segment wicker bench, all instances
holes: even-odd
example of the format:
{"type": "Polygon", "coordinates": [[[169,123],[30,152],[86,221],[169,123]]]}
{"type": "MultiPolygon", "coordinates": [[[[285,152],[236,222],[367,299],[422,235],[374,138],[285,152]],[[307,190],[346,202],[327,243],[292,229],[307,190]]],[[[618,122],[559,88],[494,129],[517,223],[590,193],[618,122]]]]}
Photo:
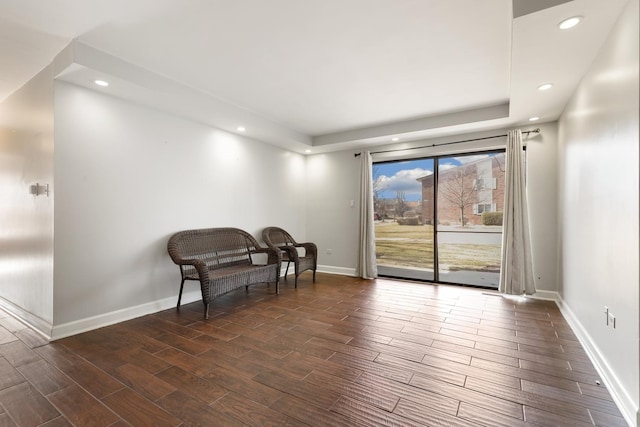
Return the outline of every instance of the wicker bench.
{"type": "Polygon", "coordinates": [[[200,282],[204,306],[204,317],[208,318],[209,304],[214,298],[243,286],[248,290],[249,285],[261,283],[275,283],[276,295],[278,291],[278,285],[281,257],[279,250],[261,247],[254,237],[245,231],[235,228],[211,228],[207,229],[187,230],[176,233],[168,240],[168,251],[173,262],[179,266],[181,277],[180,289],[177,307],[179,309],[185,280],[196,280],[200,282]],[[257,254],[266,254],[266,264],[253,264],[257,254]]]}

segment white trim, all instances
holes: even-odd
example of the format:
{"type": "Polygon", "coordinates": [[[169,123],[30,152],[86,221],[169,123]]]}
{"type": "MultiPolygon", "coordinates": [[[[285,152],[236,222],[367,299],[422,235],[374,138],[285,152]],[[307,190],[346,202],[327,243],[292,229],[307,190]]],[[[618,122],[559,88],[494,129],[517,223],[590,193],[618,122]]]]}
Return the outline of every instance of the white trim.
{"type": "MultiPolygon", "coordinates": [[[[172,296],[167,298],[98,315],[54,326],[51,329],[50,339],[55,340],[111,325],[171,308],[175,307],[177,300],[177,296],[172,296]]],[[[325,273],[355,276],[355,269],[319,265],[317,271],[325,273]]],[[[201,301],[202,295],[200,290],[195,290],[183,293],[182,304],[187,304],[192,302],[201,301]]]]}
{"type": "Polygon", "coordinates": [[[51,339],[52,327],[51,323],[29,312],[7,300],[0,298],[0,308],[1,308],[17,320],[29,327],[49,340],[51,339]]]}
{"type": "Polygon", "coordinates": [[[624,387],[613,369],[602,354],[598,346],[593,340],[586,329],[582,325],[571,309],[558,293],[558,298],[556,302],[562,314],[584,348],[589,358],[609,390],[614,401],[622,413],[627,423],[631,426],[638,427],[638,408],[630,395],[624,387]]]}
{"type": "MultiPolygon", "coordinates": [[[[51,333],[51,339],[55,340],[122,322],[131,319],[165,310],[176,306],[178,296],[174,296],[106,313],[54,326],[51,333]]],[[[197,301],[202,300],[202,295],[200,290],[196,290],[183,293],[181,304],[186,304],[197,301]]]]}
{"type": "Polygon", "coordinates": [[[529,298],[544,300],[550,300],[555,301],[561,313],[580,342],[599,375],[609,390],[614,401],[620,410],[626,421],[630,426],[636,427],[640,427],[640,410],[635,404],[631,396],[623,386],[615,372],[603,356],[597,345],[558,292],[542,290],[536,290],[538,291],[529,298]]]}
{"type": "Polygon", "coordinates": [[[320,272],[325,273],[343,275],[356,277],[356,273],[355,268],[348,268],[331,266],[323,265],[317,265],[317,271],[320,272]]]}
{"type": "Polygon", "coordinates": [[[557,305],[559,303],[558,302],[561,298],[558,292],[554,291],[538,290],[536,290],[536,293],[530,296],[530,298],[542,300],[548,300],[555,301],[557,305]]]}

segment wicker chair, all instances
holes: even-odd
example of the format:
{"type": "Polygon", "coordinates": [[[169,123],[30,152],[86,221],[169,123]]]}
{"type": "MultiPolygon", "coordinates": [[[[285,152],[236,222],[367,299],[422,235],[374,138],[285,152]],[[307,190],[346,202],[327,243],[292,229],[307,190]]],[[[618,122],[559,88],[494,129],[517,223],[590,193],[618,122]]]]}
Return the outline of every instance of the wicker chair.
{"type": "Polygon", "coordinates": [[[304,271],[309,270],[313,270],[313,283],[316,279],[317,257],[317,246],[313,243],[297,243],[288,232],[281,228],[277,227],[268,227],[263,230],[262,235],[264,241],[268,246],[282,251],[282,262],[287,261],[287,266],[285,274],[285,280],[291,262],[294,262],[295,278],[295,287],[297,287],[298,276],[304,271]],[[304,256],[300,256],[298,252],[297,248],[304,248],[305,252],[304,256]]]}
{"type": "Polygon", "coordinates": [[[216,297],[243,286],[248,290],[249,285],[260,283],[275,283],[276,295],[278,291],[278,283],[280,274],[281,256],[279,250],[261,247],[254,237],[245,231],[235,228],[212,228],[208,229],[187,230],[176,233],[168,240],[168,251],[171,258],[180,268],[181,278],[180,290],[177,307],[179,309],[185,280],[194,280],[200,282],[204,306],[204,317],[208,318],[209,303],[216,297]],[[255,254],[266,254],[266,264],[254,264],[255,254]]]}

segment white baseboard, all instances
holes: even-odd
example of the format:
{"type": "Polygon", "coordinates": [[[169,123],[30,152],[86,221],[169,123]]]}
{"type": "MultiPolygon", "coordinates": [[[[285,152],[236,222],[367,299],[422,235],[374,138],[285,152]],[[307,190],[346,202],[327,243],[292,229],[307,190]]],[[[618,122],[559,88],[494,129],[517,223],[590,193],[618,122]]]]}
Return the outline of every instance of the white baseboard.
{"type": "Polygon", "coordinates": [[[633,427],[639,427],[640,421],[640,415],[639,408],[621,382],[613,369],[602,354],[598,346],[593,340],[586,329],[582,325],[569,306],[564,301],[558,293],[556,302],[561,312],[571,328],[584,348],[588,356],[610,392],[614,401],[622,413],[627,423],[633,427]]]}
{"type": "MultiPolygon", "coordinates": [[[[51,333],[51,339],[55,340],[85,332],[118,323],[135,318],[165,310],[176,306],[177,300],[178,295],[122,309],[59,325],[53,327],[51,333]]],[[[201,300],[202,296],[200,290],[195,290],[183,293],[181,304],[186,304],[201,300]]]]}
{"type": "Polygon", "coordinates": [[[0,308],[1,308],[17,320],[39,333],[47,339],[51,339],[52,329],[52,324],[49,322],[33,314],[10,302],[0,297],[0,308]]]}
{"type": "Polygon", "coordinates": [[[608,363],[595,343],[587,331],[582,325],[571,309],[558,292],[542,290],[538,290],[534,295],[530,296],[530,298],[555,301],[561,313],[577,337],[602,380],[606,385],[611,394],[613,399],[618,407],[621,411],[627,423],[633,427],[640,427],[640,410],[620,381],[614,370],[608,363]]]}
{"type": "MultiPolygon", "coordinates": [[[[146,303],[78,320],[54,326],[49,325],[49,333],[47,337],[53,340],[59,339],[118,323],[135,318],[154,313],[174,307],[177,301],[177,295],[167,298],[146,303]]],[[[326,266],[318,266],[317,271],[325,273],[337,274],[355,276],[355,269],[326,266]]],[[[188,292],[183,292],[182,304],[185,304],[201,300],[202,296],[200,290],[196,290],[188,292]]],[[[285,269],[281,269],[281,276],[284,275],[285,269]]]]}
{"type": "Polygon", "coordinates": [[[555,301],[557,304],[560,299],[560,296],[558,292],[555,291],[537,290],[536,293],[530,296],[531,298],[543,300],[548,300],[555,301]]]}
{"type": "MultiPolygon", "coordinates": [[[[48,337],[52,340],[56,340],[110,325],[175,307],[177,300],[177,295],[167,298],[102,314],[54,326],[49,326],[50,333],[48,337]]],[[[355,276],[355,269],[326,266],[318,266],[317,271],[325,273],[355,276]]],[[[187,304],[193,302],[200,301],[202,297],[200,290],[196,290],[188,292],[183,292],[182,304],[187,304]]],[[[285,269],[281,269],[281,275],[282,277],[285,269]]]]}
{"type": "Polygon", "coordinates": [[[356,277],[355,268],[348,268],[331,266],[323,265],[317,265],[317,271],[320,272],[325,273],[352,276],[356,277]]]}

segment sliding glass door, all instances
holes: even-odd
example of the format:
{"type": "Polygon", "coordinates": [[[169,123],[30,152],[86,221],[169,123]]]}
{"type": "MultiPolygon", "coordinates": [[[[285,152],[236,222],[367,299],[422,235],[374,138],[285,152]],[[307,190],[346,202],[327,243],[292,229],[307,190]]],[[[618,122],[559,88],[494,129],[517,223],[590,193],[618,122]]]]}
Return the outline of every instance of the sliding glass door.
{"type": "Polygon", "coordinates": [[[498,288],[499,281],[502,233],[502,209],[504,201],[504,153],[491,153],[487,154],[438,158],[438,171],[437,210],[438,224],[437,231],[438,281],[466,284],[498,288]]]}
{"type": "Polygon", "coordinates": [[[502,229],[502,210],[504,195],[504,152],[491,152],[485,153],[392,162],[375,163],[373,169],[376,228],[376,249],[379,275],[497,288],[499,279],[502,229]]]}
{"type": "Polygon", "coordinates": [[[434,172],[434,158],[396,162],[377,163],[373,165],[374,201],[377,264],[379,274],[389,276],[431,281],[435,280],[434,267],[434,246],[433,205],[434,197],[433,188],[425,188],[420,181],[434,172]]]}

